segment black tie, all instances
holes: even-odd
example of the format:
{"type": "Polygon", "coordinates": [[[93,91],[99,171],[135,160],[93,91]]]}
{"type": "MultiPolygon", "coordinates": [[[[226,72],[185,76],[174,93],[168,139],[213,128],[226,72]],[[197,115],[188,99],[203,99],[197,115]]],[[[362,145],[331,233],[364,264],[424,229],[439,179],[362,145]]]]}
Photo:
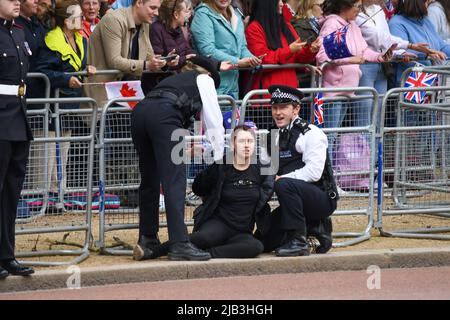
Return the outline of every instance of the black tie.
{"type": "Polygon", "coordinates": [[[134,60],[138,60],[139,56],[139,42],[138,42],[140,30],[141,26],[139,25],[140,26],[136,26],[136,32],[132,39],[132,45],[130,58],[134,60]]]}
{"type": "Polygon", "coordinates": [[[285,150],[288,148],[289,144],[289,130],[287,129],[280,129],[279,140],[279,145],[281,150],[285,150]]]}

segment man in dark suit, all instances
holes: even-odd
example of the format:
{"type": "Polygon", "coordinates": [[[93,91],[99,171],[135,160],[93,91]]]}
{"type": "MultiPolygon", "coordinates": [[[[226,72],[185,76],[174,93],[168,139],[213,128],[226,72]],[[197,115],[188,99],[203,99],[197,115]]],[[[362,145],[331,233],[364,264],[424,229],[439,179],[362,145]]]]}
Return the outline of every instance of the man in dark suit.
{"type": "Polygon", "coordinates": [[[15,259],[14,251],[15,241],[15,221],[18,202],[24,179],[29,150],[30,140],[32,140],[32,134],[26,116],[25,92],[26,88],[25,84],[26,74],[28,70],[28,57],[32,53],[26,40],[22,28],[14,23],[14,18],[19,17],[20,7],[20,0],[0,0],[0,279],[6,278],[9,274],[16,275],[28,275],[34,273],[33,269],[20,265],[15,259]]]}

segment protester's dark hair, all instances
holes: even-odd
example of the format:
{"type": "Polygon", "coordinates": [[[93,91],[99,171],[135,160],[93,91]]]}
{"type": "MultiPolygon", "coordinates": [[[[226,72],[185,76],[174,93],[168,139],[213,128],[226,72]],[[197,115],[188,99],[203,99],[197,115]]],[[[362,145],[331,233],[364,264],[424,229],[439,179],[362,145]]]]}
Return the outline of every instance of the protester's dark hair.
{"type": "Polygon", "coordinates": [[[51,9],[49,7],[49,13],[51,18],[50,23],[51,29],[53,29],[58,26],[62,29],[64,25],[64,21],[72,15],[68,10],[70,6],[80,6],[79,1],[77,0],[57,0],[55,4],[55,7],[51,9]]]}
{"type": "Polygon", "coordinates": [[[403,15],[410,18],[417,19],[421,19],[427,16],[428,12],[426,4],[427,0],[399,0],[397,5],[396,12],[398,14],[403,15]]]}
{"type": "Polygon", "coordinates": [[[278,0],[255,0],[253,4],[252,12],[250,18],[250,23],[255,20],[261,25],[265,32],[266,37],[269,49],[274,50],[282,47],[280,35],[281,33],[285,36],[289,43],[295,42],[295,38],[284,19],[283,15],[278,13],[278,0]]]}
{"type": "Polygon", "coordinates": [[[436,0],[436,2],[439,2],[443,7],[444,12],[446,17],[448,26],[450,27],[450,0],[436,0]]]}
{"type": "Polygon", "coordinates": [[[340,14],[343,10],[351,9],[358,1],[359,0],[325,0],[323,4],[322,3],[322,8],[324,15],[336,14],[336,15],[340,14]]]}
{"type": "Polygon", "coordinates": [[[170,22],[171,24],[173,17],[174,19],[174,13],[179,11],[183,9],[182,5],[187,1],[183,0],[163,0],[161,3],[161,8],[160,6],[158,20],[162,22],[168,30],[170,27],[170,22]]]}

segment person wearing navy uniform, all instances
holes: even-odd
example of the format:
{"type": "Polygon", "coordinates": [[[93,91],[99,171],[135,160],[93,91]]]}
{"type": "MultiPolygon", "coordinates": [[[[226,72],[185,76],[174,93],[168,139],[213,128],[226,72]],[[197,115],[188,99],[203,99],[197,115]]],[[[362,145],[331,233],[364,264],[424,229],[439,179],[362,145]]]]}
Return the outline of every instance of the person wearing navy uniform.
{"type": "Polygon", "coordinates": [[[338,195],[327,151],[328,143],[327,138],[322,130],[299,117],[300,105],[303,94],[297,89],[281,85],[271,85],[269,89],[271,100],[272,116],[276,126],[275,141],[279,159],[275,185],[275,190],[280,206],[272,212],[269,230],[263,235],[259,235],[264,244],[266,253],[275,250],[276,256],[298,256],[309,255],[311,250],[307,237],[315,237],[321,244],[316,248],[315,253],[325,253],[331,248],[332,244],[331,232],[332,228],[330,217],[337,205],[338,195]]]}
{"type": "Polygon", "coordinates": [[[17,207],[25,175],[30,142],[32,135],[26,116],[25,87],[26,76],[28,69],[28,58],[31,54],[30,50],[26,43],[23,29],[14,23],[14,19],[18,17],[20,10],[20,0],[0,0],[0,278],[6,278],[9,274],[16,275],[28,275],[34,273],[33,269],[23,266],[16,261],[14,253],[15,241],[15,222],[17,207]]]}
{"type": "MultiPolygon", "coordinates": [[[[141,177],[141,182],[139,193],[140,220],[139,225],[139,239],[133,255],[136,261],[152,255],[152,250],[160,244],[157,234],[159,229],[159,200],[161,183],[165,198],[167,222],[170,246],[168,256],[169,260],[207,260],[211,258],[209,253],[198,248],[189,241],[188,231],[184,221],[186,186],[186,164],[178,163],[172,158],[175,149],[180,142],[172,140],[172,134],[177,130],[190,128],[195,115],[201,112],[206,128],[206,135],[212,145],[214,152],[214,160],[219,161],[223,158],[224,138],[224,132],[222,115],[218,103],[216,91],[220,83],[220,75],[218,71],[232,65],[225,62],[221,63],[211,58],[197,56],[190,59],[191,63],[203,68],[202,73],[196,69],[165,78],[134,108],[131,121],[131,130],[133,142],[138,154],[141,177]]],[[[142,79],[145,83],[145,73],[142,79]]]]}

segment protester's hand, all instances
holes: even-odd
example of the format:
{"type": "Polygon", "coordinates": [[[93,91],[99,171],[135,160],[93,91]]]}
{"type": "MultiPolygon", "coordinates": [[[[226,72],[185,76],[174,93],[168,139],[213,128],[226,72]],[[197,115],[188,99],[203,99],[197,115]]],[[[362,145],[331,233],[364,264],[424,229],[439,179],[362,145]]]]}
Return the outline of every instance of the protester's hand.
{"type": "Polygon", "coordinates": [[[275,177],[275,181],[277,181],[282,178],[281,176],[277,175],[275,177]]]}
{"type": "Polygon", "coordinates": [[[236,68],[234,64],[233,64],[229,61],[222,61],[220,65],[220,71],[222,72],[232,70],[236,68]]]}
{"type": "Polygon", "coordinates": [[[160,59],[161,56],[160,55],[156,55],[147,61],[147,69],[151,71],[158,71],[166,65],[166,60],[160,59]]]}
{"type": "Polygon", "coordinates": [[[289,46],[291,53],[295,53],[301,50],[307,43],[308,42],[301,42],[301,40],[299,37],[296,41],[292,42],[289,46]]]}
{"type": "Polygon", "coordinates": [[[313,53],[317,53],[320,49],[322,45],[323,41],[321,37],[318,37],[315,41],[311,43],[310,50],[313,53]]]}
{"type": "Polygon", "coordinates": [[[74,76],[72,76],[69,81],[69,87],[72,88],[80,88],[82,85],[81,81],[76,77],[74,76]]]}
{"type": "Polygon", "coordinates": [[[351,64],[362,64],[366,61],[365,60],[363,56],[353,56],[349,58],[348,59],[348,63],[351,64]]]}
{"type": "Polygon", "coordinates": [[[90,76],[94,75],[96,72],[96,67],[92,65],[87,65],[86,68],[87,75],[90,76]]]}

